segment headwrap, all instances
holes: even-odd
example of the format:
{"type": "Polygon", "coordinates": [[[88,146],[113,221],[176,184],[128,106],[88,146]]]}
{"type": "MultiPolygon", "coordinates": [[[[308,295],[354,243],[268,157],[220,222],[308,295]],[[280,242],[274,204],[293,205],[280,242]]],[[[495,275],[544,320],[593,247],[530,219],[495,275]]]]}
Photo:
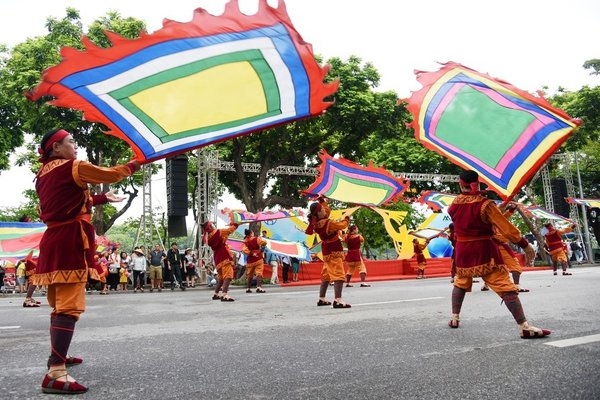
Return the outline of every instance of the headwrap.
{"type": "Polygon", "coordinates": [[[461,187],[462,188],[470,188],[470,192],[473,193],[480,193],[479,186],[479,181],[472,182],[468,183],[463,180],[460,177],[459,179],[459,184],[461,187]]]}
{"type": "Polygon", "coordinates": [[[43,148],[38,148],[38,152],[41,156],[39,161],[45,161],[48,157],[54,143],[60,142],[62,140],[66,137],[70,135],[70,133],[63,129],[60,129],[50,136],[46,142],[43,148]]]}
{"type": "Polygon", "coordinates": [[[308,216],[308,225],[305,231],[306,234],[310,235],[314,234],[314,229],[318,220],[318,212],[321,210],[322,206],[320,200],[319,202],[315,202],[310,205],[310,212],[308,216]]]}

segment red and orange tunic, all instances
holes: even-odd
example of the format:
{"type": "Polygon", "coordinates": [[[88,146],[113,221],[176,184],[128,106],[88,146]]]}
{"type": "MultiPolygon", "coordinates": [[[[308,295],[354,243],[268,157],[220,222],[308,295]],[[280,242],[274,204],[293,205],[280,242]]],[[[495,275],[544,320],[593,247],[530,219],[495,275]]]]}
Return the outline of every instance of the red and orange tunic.
{"type": "Polygon", "coordinates": [[[347,247],[347,252],[345,260],[350,263],[351,262],[362,262],[361,247],[364,240],[363,236],[359,234],[355,233],[356,234],[350,234],[346,235],[345,240],[347,247]]]}
{"type": "Polygon", "coordinates": [[[227,240],[230,234],[234,232],[237,228],[237,226],[232,225],[226,228],[215,229],[207,234],[206,243],[212,248],[214,262],[217,269],[228,264],[233,267],[233,258],[229,247],[227,244],[227,240]]]}
{"type": "Polygon", "coordinates": [[[552,229],[544,236],[546,244],[553,261],[567,262],[567,255],[564,248],[564,244],[562,240],[562,236],[567,233],[573,231],[573,225],[561,230],[552,229]]]}
{"type": "MultiPolygon", "coordinates": [[[[263,238],[257,237],[251,237],[244,240],[242,248],[243,253],[246,254],[247,258],[246,268],[248,269],[261,268],[264,264],[263,256],[260,248],[268,243],[263,238]]],[[[262,268],[260,272],[262,275],[262,268]]]]}
{"type": "Polygon", "coordinates": [[[426,263],[426,259],[423,252],[427,246],[426,244],[418,243],[413,243],[413,248],[417,263],[420,266],[425,264],[426,263]]]}
{"type": "Polygon", "coordinates": [[[87,184],[104,184],[117,182],[133,174],[136,169],[133,163],[107,168],[96,166],[86,161],[57,158],[50,158],[42,166],[36,177],[36,190],[39,197],[40,218],[48,226],[40,242],[40,251],[34,281],[35,285],[48,285],[56,283],[71,283],[86,282],[89,276],[100,281],[100,271],[95,268],[97,264],[94,259],[95,251],[95,230],[91,222],[91,206],[107,203],[106,195],[91,195],[87,184]]]}
{"type": "Polygon", "coordinates": [[[527,239],[523,238],[519,230],[506,219],[494,202],[478,194],[459,194],[448,209],[448,213],[452,219],[457,237],[455,248],[455,259],[457,270],[457,276],[469,277],[486,275],[496,269],[505,268],[498,244],[494,239],[494,235],[498,232],[508,240],[525,249],[528,245],[527,239]]]}
{"type": "Polygon", "coordinates": [[[326,217],[317,221],[314,231],[318,234],[321,241],[321,245],[324,264],[321,275],[322,281],[342,281],[346,278],[343,266],[344,258],[344,251],[340,235],[340,231],[347,229],[349,224],[348,220],[335,221],[329,218],[331,211],[327,203],[320,203],[325,210],[326,217]]]}
{"type": "Polygon", "coordinates": [[[347,253],[345,259],[348,265],[348,274],[352,274],[356,268],[359,268],[359,273],[366,273],[366,268],[363,261],[361,251],[361,247],[364,241],[363,236],[358,233],[351,234],[347,234],[344,240],[347,246],[347,253]]]}

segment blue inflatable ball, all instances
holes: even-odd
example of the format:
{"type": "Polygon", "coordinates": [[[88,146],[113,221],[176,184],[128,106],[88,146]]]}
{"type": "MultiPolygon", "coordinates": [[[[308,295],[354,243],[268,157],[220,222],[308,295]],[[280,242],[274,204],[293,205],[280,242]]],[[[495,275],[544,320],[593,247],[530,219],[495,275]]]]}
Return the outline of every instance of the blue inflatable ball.
{"type": "Polygon", "coordinates": [[[427,248],[432,258],[451,257],[453,249],[451,244],[449,240],[445,238],[438,237],[431,240],[428,245],[427,248]]]}

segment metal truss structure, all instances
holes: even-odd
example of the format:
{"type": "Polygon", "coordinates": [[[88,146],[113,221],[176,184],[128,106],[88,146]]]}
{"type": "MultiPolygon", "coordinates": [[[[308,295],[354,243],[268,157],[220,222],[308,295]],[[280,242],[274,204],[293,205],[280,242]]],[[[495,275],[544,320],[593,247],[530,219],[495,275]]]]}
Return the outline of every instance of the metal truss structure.
{"type": "MultiPolygon", "coordinates": [[[[198,213],[194,228],[195,243],[194,248],[198,244],[199,256],[205,265],[212,264],[212,252],[208,246],[203,246],[200,239],[200,225],[207,220],[216,224],[217,217],[216,208],[218,201],[217,191],[218,177],[218,171],[235,171],[234,162],[220,160],[217,151],[204,148],[197,150],[198,164],[198,190],[197,195],[198,213]]],[[[149,236],[149,244],[152,239],[151,228],[155,226],[152,222],[151,191],[149,169],[144,168],[144,212],[140,225],[145,239],[149,236]]],[[[458,176],[454,175],[419,173],[412,173],[392,172],[396,177],[403,177],[412,181],[456,182],[458,176]]],[[[534,178],[541,177],[543,185],[545,208],[554,213],[554,202],[548,165],[546,163],[534,178]]],[[[554,154],[551,159],[557,159],[563,163],[562,169],[564,173],[568,196],[576,197],[570,166],[573,161],[570,153],[554,154]]],[[[285,175],[316,176],[318,170],[313,167],[289,166],[279,166],[268,171],[268,175],[285,175]]],[[[259,173],[261,169],[261,163],[242,163],[243,172],[259,173]]],[[[570,218],[575,221],[580,221],[578,206],[570,204],[570,218]]],[[[583,225],[587,231],[587,222],[585,212],[583,212],[583,225]]],[[[582,234],[578,223],[577,234],[582,239],[582,234]]],[[[159,241],[163,242],[158,234],[159,241]]],[[[589,247],[589,235],[586,235],[588,240],[589,247]]]]}

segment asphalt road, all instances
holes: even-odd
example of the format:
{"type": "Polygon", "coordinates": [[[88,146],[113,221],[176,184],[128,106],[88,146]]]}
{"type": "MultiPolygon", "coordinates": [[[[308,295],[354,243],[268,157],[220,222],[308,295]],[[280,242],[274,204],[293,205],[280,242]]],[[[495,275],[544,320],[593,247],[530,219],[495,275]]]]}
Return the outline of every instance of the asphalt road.
{"type": "MultiPolygon", "coordinates": [[[[459,330],[448,328],[451,287],[448,278],[376,282],[369,288],[344,288],[344,298],[354,306],[350,310],[316,306],[318,287],[312,286],[286,288],[267,286],[267,294],[247,294],[239,287],[230,291],[238,301],[231,303],[210,300],[212,291],[206,287],[163,293],[117,293],[107,296],[87,295],[87,309],[77,326],[70,353],[84,358],[84,364],[70,368],[71,374],[91,390],[76,398],[87,399],[504,399],[600,399],[600,268],[594,266],[574,267],[572,276],[554,276],[548,271],[526,272],[521,283],[532,291],[520,295],[529,321],[554,332],[546,339],[520,340],[515,322],[496,294],[480,291],[478,283],[465,299],[459,330]]],[[[41,308],[22,308],[22,297],[13,295],[0,298],[0,399],[60,398],[41,394],[40,386],[49,352],[48,324],[50,311],[44,300],[41,308]]]]}

